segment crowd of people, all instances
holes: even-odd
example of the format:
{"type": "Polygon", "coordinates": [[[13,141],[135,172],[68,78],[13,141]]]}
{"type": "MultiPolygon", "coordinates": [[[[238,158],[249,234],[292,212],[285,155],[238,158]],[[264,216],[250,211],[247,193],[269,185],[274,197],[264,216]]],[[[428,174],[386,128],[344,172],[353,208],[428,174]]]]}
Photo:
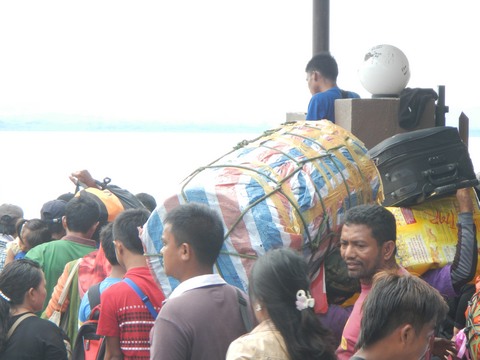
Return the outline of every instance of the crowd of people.
{"type": "MultiPolygon", "coordinates": [[[[180,205],[169,212],[164,220],[162,257],[165,273],[178,280],[179,284],[167,299],[154,279],[143,252],[141,233],[156,201],[143,192],[137,205],[119,210],[109,206],[91,192],[81,191],[66,200],[57,199],[46,202],[38,219],[24,219],[22,208],[9,204],[0,205],[3,267],[0,271],[0,359],[67,359],[76,339],[79,327],[90,318],[92,309],[90,293],[97,286],[100,310],[97,333],[105,337],[105,359],[419,359],[427,355],[443,359],[456,353],[454,340],[440,336],[438,330],[453,308],[445,300],[461,298],[465,286],[475,277],[478,253],[470,189],[461,189],[457,191],[459,237],[454,263],[429,271],[419,277],[409,273],[396,262],[396,222],[393,214],[380,205],[359,205],[347,210],[340,236],[340,253],[347,266],[349,276],[360,280],[361,291],[353,307],[330,304],[326,314],[315,314],[307,262],[297,251],[289,248],[273,249],[257,259],[249,275],[248,294],[225,282],[213,269],[223,243],[225,230],[220,215],[203,204],[191,203],[180,205]],[[60,321],[53,322],[54,313],[60,314],[60,321]]],[[[72,174],[74,178],[88,186],[101,187],[86,170],[72,174]]],[[[456,318],[452,331],[452,337],[466,324],[456,318]]]]}
{"type": "MultiPolygon", "coordinates": [[[[0,209],[0,359],[71,359],[72,348],[89,345],[77,336],[80,326],[99,313],[97,334],[104,337],[104,359],[166,359],[170,360],[203,359],[266,359],[413,360],[435,357],[439,359],[455,358],[457,351],[453,338],[465,325],[465,308],[477,267],[478,250],[473,214],[473,199],[469,188],[457,190],[458,240],[454,261],[446,266],[428,271],[420,276],[412,275],[396,261],[396,219],[388,209],[376,204],[354,206],[346,212],[340,234],[339,248],[350,278],[359,279],[361,290],[353,306],[328,304],[328,312],[321,314],[314,313],[315,301],[311,294],[308,264],[298,251],[288,248],[271,249],[258,258],[250,270],[247,293],[227,283],[213,270],[224,241],[225,231],[221,215],[201,203],[187,203],[170,210],[164,220],[162,258],[165,274],[178,280],[178,285],[167,298],[155,280],[144,255],[142,228],[157,205],[155,199],[147,193],[131,194],[126,190],[94,180],[87,170],[72,173],[70,177],[80,189],[76,194],[64,194],[45,203],[38,219],[24,219],[22,208],[4,203],[0,209]],[[448,337],[440,334],[439,328],[449,328],[445,321],[450,314],[455,314],[448,337]]],[[[334,121],[333,103],[337,98],[354,97],[358,94],[342,91],[336,83],[339,68],[331,54],[318,54],[306,66],[307,81],[312,94],[307,120],[327,119],[334,121]]]]}

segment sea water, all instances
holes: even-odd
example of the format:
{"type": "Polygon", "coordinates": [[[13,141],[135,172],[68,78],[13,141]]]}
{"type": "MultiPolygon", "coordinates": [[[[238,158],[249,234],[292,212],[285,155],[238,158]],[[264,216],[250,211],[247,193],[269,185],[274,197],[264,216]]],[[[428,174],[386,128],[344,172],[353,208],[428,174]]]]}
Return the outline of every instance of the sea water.
{"type": "MultiPolygon", "coordinates": [[[[24,208],[25,218],[39,217],[41,207],[45,202],[56,198],[61,194],[75,191],[75,186],[68,177],[74,171],[86,169],[98,180],[108,177],[116,184],[134,193],[145,192],[154,196],[158,202],[177,193],[183,180],[201,166],[205,166],[229,152],[239,143],[244,140],[252,140],[261,135],[262,130],[248,132],[236,131],[214,131],[192,132],[174,131],[170,132],[156,131],[146,132],[64,131],[0,131],[0,147],[2,156],[2,166],[0,174],[0,203],[14,203],[24,208]]],[[[476,172],[480,172],[480,133],[470,133],[469,150],[476,172]]]]}
{"type": "Polygon", "coordinates": [[[101,180],[107,177],[111,178],[111,182],[134,193],[145,192],[154,196],[158,203],[164,198],[177,193],[181,182],[190,174],[201,166],[205,166],[229,152],[240,142],[258,137],[262,133],[224,132],[107,132],[93,131],[89,132],[25,131],[0,131],[0,147],[2,155],[2,169],[0,173],[0,203],[10,203],[20,205],[24,210],[26,218],[39,217],[43,203],[56,198],[61,194],[75,191],[75,186],[69,178],[70,173],[87,168],[95,179],[101,180]]]}

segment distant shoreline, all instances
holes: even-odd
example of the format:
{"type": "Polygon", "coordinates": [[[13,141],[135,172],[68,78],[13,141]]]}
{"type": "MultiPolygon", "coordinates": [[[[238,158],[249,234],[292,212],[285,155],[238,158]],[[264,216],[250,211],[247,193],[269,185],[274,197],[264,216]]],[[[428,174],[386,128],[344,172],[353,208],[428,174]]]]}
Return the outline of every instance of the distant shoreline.
{"type": "Polygon", "coordinates": [[[261,124],[257,125],[225,124],[212,124],[214,123],[202,124],[189,123],[181,124],[172,124],[148,122],[118,122],[114,123],[102,122],[27,122],[5,122],[0,120],[0,131],[12,131],[20,132],[24,131],[31,132],[124,132],[161,132],[178,133],[185,132],[208,133],[229,133],[233,132],[252,133],[262,132],[271,128],[261,124]]]}
{"type": "MultiPolygon", "coordinates": [[[[135,122],[131,121],[106,122],[78,121],[71,122],[61,121],[26,121],[22,120],[16,121],[2,121],[0,118],[0,131],[11,132],[80,132],[156,132],[179,133],[191,132],[200,133],[230,133],[234,132],[247,133],[261,133],[266,130],[273,129],[276,125],[262,124],[240,124],[225,123],[221,124],[209,123],[200,124],[198,123],[170,124],[162,122],[144,121],[135,122]]],[[[480,128],[470,128],[469,133],[470,137],[480,137],[480,128]]],[[[277,124],[280,126],[281,122],[277,124]]]]}

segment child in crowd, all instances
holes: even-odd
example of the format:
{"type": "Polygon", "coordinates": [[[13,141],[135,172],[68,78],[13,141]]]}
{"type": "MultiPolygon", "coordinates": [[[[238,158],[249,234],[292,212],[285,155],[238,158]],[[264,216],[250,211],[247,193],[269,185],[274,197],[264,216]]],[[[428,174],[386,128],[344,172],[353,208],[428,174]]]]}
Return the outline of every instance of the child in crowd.
{"type": "Polygon", "coordinates": [[[5,264],[7,264],[15,260],[24,258],[28,251],[38,245],[51,241],[51,233],[47,223],[39,219],[26,220],[26,219],[17,220],[16,229],[18,236],[13,242],[11,242],[7,248],[7,252],[5,264]]]}

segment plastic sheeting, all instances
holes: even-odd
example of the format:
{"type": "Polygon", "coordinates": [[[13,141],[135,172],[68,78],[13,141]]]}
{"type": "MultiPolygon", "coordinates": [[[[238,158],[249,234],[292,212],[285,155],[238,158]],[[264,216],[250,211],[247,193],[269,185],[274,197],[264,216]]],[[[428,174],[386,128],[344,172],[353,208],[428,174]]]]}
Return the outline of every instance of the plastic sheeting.
{"type": "MultiPolygon", "coordinates": [[[[207,204],[221,215],[226,230],[224,245],[214,270],[229,283],[247,291],[249,271],[256,258],[270,249],[280,247],[291,247],[300,251],[309,263],[312,282],[312,294],[317,298],[325,294],[325,283],[322,260],[338,240],[337,234],[346,210],[355,205],[383,201],[381,179],[362,142],[346,130],[326,120],[312,122],[300,122],[284,124],[277,129],[267,131],[257,139],[240,143],[229,153],[208,165],[194,171],[180,186],[178,192],[159,204],[145,225],[142,239],[150,268],[167,297],[178,283],[165,275],[160,254],[162,246],[163,219],[168,211],[180,204],[198,202],[207,204]]],[[[326,304],[323,298],[314,309],[321,313],[320,304],[326,304]]]]}

